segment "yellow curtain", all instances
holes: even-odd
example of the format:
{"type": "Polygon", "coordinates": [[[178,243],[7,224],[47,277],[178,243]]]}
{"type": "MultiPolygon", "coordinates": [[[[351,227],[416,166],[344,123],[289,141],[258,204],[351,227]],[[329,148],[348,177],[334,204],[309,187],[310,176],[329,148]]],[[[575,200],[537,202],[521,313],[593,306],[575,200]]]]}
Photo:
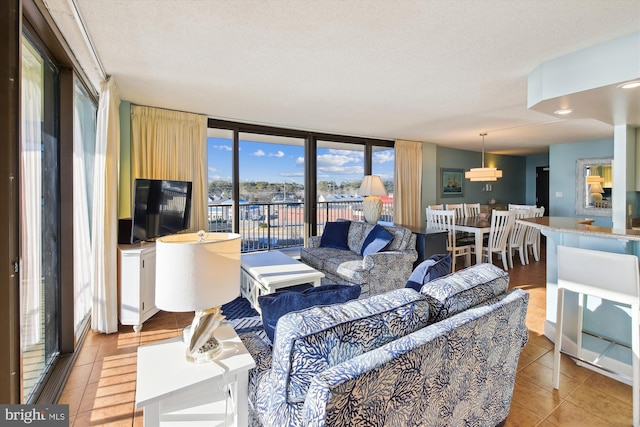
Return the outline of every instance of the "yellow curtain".
{"type": "Polygon", "coordinates": [[[422,171],[422,143],[411,141],[403,141],[399,140],[395,142],[395,170],[394,207],[394,222],[400,224],[415,226],[421,226],[421,193],[422,171]]]}
{"type": "Polygon", "coordinates": [[[132,183],[137,178],[181,180],[192,182],[192,198],[190,231],[208,230],[207,217],[207,160],[206,131],[207,121],[206,116],[176,111],[134,105],[131,110],[132,146],[131,162],[132,166],[132,183]]]}

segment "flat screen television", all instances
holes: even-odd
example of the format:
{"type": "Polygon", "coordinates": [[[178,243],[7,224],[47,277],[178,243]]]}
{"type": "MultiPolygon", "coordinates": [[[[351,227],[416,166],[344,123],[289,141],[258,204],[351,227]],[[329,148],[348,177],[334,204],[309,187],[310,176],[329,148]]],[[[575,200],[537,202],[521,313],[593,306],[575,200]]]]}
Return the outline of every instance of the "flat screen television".
{"type": "Polygon", "coordinates": [[[192,182],[172,180],[136,179],[134,183],[134,201],[132,221],[131,243],[153,240],[158,237],[176,233],[189,228],[192,190],[192,182]]]}

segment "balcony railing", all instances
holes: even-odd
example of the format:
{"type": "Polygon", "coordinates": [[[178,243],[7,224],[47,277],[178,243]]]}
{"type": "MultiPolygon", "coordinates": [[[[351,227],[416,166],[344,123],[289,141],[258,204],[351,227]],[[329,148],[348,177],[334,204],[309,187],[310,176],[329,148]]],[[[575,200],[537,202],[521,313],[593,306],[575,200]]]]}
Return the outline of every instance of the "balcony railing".
{"type": "MultiPolygon", "coordinates": [[[[239,231],[242,238],[242,252],[251,252],[304,246],[304,204],[300,202],[288,203],[257,203],[240,205],[239,226],[239,231]]],[[[364,220],[362,209],[362,201],[337,201],[335,202],[318,202],[316,223],[318,235],[322,234],[326,222],[335,221],[339,219],[345,219],[357,221],[364,220]]],[[[232,232],[232,211],[230,205],[210,205],[208,209],[209,231],[216,232],[232,232]]],[[[384,203],[381,220],[388,221],[393,221],[393,203],[384,203]]]]}

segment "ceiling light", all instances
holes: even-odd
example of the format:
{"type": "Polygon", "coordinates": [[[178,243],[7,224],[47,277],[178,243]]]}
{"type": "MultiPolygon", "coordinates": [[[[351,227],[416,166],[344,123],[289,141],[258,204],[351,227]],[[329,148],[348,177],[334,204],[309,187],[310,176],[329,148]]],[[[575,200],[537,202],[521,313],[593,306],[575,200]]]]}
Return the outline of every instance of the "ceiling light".
{"type": "Polygon", "coordinates": [[[634,80],[632,81],[626,82],[619,85],[618,88],[627,89],[632,89],[640,87],[640,80],[634,80]]]}
{"type": "Polygon", "coordinates": [[[573,109],[561,109],[554,111],[554,114],[561,115],[565,115],[569,114],[573,112],[573,109]]]}
{"type": "Polygon", "coordinates": [[[469,171],[465,172],[465,178],[469,179],[473,182],[478,181],[497,181],[497,179],[502,177],[502,171],[495,168],[489,168],[484,166],[484,138],[488,133],[481,133],[480,136],[482,136],[482,168],[471,168],[469,171]]]}

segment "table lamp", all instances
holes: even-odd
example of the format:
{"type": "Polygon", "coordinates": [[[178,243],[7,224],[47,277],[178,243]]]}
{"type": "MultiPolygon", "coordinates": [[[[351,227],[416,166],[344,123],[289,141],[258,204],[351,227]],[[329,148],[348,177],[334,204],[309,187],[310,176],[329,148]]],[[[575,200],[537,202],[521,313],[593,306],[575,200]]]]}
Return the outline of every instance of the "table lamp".
{"type": "Polygon", "coordinates": [[[363,202],[363,212],[366,221],[371,224],[376,224],[381,216],[383,204],[379,196],[387,195],[387,193],[381,178],[375,175],[366,175],[363,180],[359,192],[360,195],[366,196],[363,202]]]}
{"type": "Polygon", "coordinates": [[[171,312],[185,312],[196,311],[192,324],[183,330],[183,339],[186,344],[186,359],[192,362],[201,363],[212,360],[221,352],[222,346],[212,334],[224,320],[220,306],[235,299],[240,294],[240,249],[241,235],[233,233],[207,233],[201,231],[197,233],[179,234],[163,237],[156,240],[156,280],[155,301],[158,308],[171,312]]]}
{"type": "Polygon", "coordinates": [[[592,204],[596,207],[600,207],[602,200],[602,193],[604,193],[601,183],[604,182],[604,178],[597,175],[587,175],[586,179],[589,189],[590,196],[592,204]]]}

